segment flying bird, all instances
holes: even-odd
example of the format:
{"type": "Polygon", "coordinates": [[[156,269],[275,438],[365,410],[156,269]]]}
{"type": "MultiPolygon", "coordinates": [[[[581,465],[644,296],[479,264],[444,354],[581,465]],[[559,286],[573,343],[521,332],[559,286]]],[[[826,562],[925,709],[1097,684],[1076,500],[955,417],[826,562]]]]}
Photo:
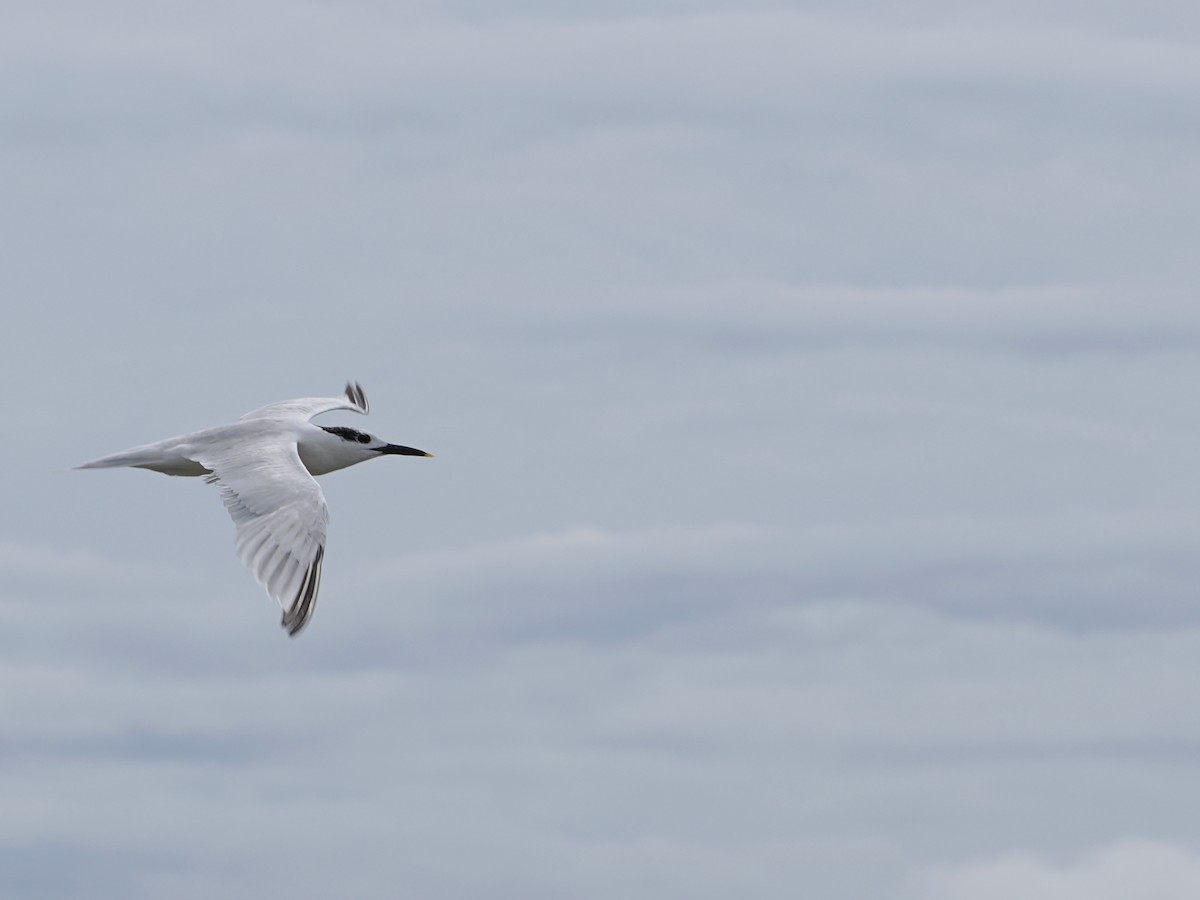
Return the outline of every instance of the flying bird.
{"type": "Polygon", "coordinates": [[[293,638],[306,626],[315,607],[324,556],[328,511],[323,492],[313,477],[386,455],[433,456],[419,449],[393,444],[353,428],[316,426],[310,420],[323,413],[345,409],[366,415],[370,409],[361,385],[347,383],[344,398],[306,398],[272,403],[243,415],[239,421],[133,448],[87,462],[75,468],[137,467],[176,476],[200,476],[217,487],[236,528],[236,548],[240,558],[283,611],[282,625],[293,638]]]}

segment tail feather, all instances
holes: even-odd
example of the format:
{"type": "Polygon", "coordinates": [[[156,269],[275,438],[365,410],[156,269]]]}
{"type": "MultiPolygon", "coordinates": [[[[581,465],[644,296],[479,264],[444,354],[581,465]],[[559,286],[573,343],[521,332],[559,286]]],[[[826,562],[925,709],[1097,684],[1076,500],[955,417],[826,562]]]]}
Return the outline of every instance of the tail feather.
{"type": "Polygon", "coordinates": [[[209,474],[210,470],[194,460],[171,449],[165,449],[160,445],[147,445],[133,448],[86,462],[73,467],[77,469],[111,468],[118,467],[135,467],[147,469],[169,475],[194,477],[209,474]]]}
{"type": "Polygon", "coordinates": [[[154,462],[162,457],[141,451],[134,449],[112,454],[82,463],[72,468],[79,469],[106,468],[115,467],[134,467],[154,462]]]}

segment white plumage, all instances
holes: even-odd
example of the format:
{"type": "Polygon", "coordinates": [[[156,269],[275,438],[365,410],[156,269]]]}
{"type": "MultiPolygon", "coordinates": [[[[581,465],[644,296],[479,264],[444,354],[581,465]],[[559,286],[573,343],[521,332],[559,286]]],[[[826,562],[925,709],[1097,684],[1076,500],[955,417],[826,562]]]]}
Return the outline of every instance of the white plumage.
{"type": "Polygon", "coordinates": [[[206,481],[217,486],[237,529],[236,546],[239,557],[283,609],[282,626],[294,637],[310,620],[318,592],[325,547],[328,512],[323,492],[313,477],[383,455],[432,456],[424,451],[393,444],[351,428],[314,426],[310,420],[321,413],[342,409],[367,414],[369,407],[362,387],[348,382],[345,398],[307,398],[273,403],[243,415],[237,422],[137,447],[84,463],[76,468],[140,467],[176,476],[205,476],[206,481]]]}

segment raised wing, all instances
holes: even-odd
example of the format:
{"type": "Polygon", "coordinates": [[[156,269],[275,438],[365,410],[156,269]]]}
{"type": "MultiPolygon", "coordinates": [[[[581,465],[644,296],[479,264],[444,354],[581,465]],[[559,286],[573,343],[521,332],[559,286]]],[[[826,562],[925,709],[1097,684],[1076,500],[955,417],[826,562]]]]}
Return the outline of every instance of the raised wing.
{"type": "Polygon", "coordinates": [[[350,410],[366,415],[369,411],[369,405],[362,388],[358,383],[347,382],[344,398],[304,398],[273,403],[259,408],[241,416],[241,420],[264,418],[297,418],[308,420],[322,413],[337,410],[350,410]]]}
{"type": "Polygon", "coordinates": [[[198,461],[213,472],[205,480],[217,486],[237,529],[236,548],[240,558],[283,610],[282,625],[292,637],[303,629],[313,613],[319,587],[328,516],[327,506],[320,487],[303,466],[294,443],[252,442],[197,455],[198,461]]]}

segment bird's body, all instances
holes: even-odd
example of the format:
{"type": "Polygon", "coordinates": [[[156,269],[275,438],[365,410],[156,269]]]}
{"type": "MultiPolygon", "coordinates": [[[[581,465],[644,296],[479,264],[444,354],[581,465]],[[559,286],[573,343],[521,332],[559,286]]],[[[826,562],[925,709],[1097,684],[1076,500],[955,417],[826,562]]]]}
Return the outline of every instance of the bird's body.
{"type": "Polygon", "coordinates": [[[283,625],[293,637],[307,624],[315,604],[324,552],[328,512],[322,492],[314,477],[383,455],[432,455],[413,448],[391,444],[352,428],[315,426],[309,421],[318,414],[341,409],[367,414],[368,404],[360,386],[348,384],[345,398],[307,398],[271,404],[243,415],[239,421],[129,449],[85,463],[76,468],[139,467],[175,476],[198,477],[218,486],[237,529],[237,548],[240,558],[283,609],[283,625]]]}

